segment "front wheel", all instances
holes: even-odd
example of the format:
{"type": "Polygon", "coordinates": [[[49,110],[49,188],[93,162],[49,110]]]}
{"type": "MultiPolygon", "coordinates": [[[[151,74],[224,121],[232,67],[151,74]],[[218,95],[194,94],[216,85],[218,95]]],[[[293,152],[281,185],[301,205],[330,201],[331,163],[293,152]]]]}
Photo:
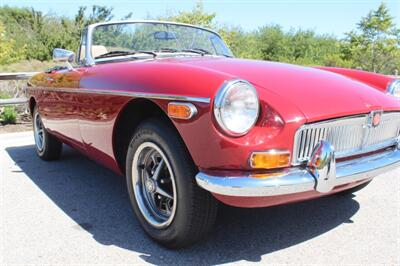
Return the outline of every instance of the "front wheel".
{"type": "Polygon", "coordinates": [[[126,174],[128,191],[133,209],[142,226],[148,235],[159,243],[169,248],[178,248],[186,246],[202,238],[212,229],[217,214],[217,201],[206,191],[201,189],[195,182],[195,175],[197,171],[184,145],[174,129],[166,123],[160,120],[150,120],[141,124],[133,135],[128,151],[126,165],[126,174]]]}
{"type": "Polygon", "coordinates": [[[39,112],[36,106],[33,113],[33,122],[34,138],[36,150],[37,155],[42,159],[48,161],[59,159],[62,151],[62,143],[55,137],[48,133],[48,132],[44,126],[39,112]]]}

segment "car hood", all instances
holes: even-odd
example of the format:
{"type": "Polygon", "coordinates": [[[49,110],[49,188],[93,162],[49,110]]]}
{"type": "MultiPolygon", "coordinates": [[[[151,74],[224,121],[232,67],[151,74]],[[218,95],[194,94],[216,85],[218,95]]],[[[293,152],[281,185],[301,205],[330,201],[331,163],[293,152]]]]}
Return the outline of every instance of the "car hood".
{"type": "MultiPolygon", "coordinates": [[[[373,110],[400,110],[400,105],[397,100],[368,85],[341,75],[318,69],[274,62],[251,60],[228,58],[187,58],[179,59],[180,64],[181,63],[224,73],[235,78],[245,79],[256,86],[260,90],[267,90],[276,94],[286,103],[295,105],[303,114],[309,122],[319,120],[356,114],[367,113],[373,110]]],[[[264,99],[268,104],[268,99],[264,99]]]]}

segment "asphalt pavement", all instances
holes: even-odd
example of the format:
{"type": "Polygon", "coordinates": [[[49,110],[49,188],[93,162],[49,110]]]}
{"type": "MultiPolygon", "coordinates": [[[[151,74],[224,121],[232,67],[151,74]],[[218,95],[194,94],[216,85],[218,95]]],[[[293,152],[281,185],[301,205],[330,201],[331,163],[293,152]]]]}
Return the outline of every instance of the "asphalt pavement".
{"type": "Polygon", "coordinates": [[[124,179],[88,159],[76,151],[65,146],[61,160],[53,162],[44,162],[37,157],[34,150],[32,132],[0,134],[0,167],[1,207],[0,211],[1,249],[0,265],[19,264],[23,265],[64,264],[168,264],[191,265],[222,264],[308,264],[351,264],[370,265],[383,264],[400,265],[400,168],[379,176],[366,188],[354,194],[346,196],[332,196],[284,206],[256,209],[243,209],[221,206],[214,232],[204,241],[184,250],[173,251],[162,248],[147,237],[132,213],[126,192],[124,179]]]}

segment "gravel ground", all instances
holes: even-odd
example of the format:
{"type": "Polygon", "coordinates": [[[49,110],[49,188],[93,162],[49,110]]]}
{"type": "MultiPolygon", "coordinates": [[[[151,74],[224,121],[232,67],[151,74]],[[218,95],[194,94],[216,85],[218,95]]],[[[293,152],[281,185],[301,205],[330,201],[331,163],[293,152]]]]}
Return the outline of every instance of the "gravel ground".
{"type": "Polygon", "coordinates": [[[178,264],[183,265],[268,263],[273,264],[349,264],[370,265],[383,264],[400,265],[400,213],[400,169],[377,177],[366,189],[349,196],[333,196],[290,205],[259,209],[239,209],[222,206],[214,232],[207,240],[185,250],[173,251],[162,248],[147,238],[131,211],[124,185],[125,180],[69,148],[65,148],[62,159],[56,162],[44,162],[36,157],[31,132],[0,134],[1,240],[0,265],[22,264],[146,264],[178,264]]]}
{"type": "Polygon", "coordinates": [[[31,131],[32,129],[32,123],[30,122],[20,122],[16,124],[1,125],[0,123],[0,134],[5,133],[11,133],[18,132],[31,131]]]}

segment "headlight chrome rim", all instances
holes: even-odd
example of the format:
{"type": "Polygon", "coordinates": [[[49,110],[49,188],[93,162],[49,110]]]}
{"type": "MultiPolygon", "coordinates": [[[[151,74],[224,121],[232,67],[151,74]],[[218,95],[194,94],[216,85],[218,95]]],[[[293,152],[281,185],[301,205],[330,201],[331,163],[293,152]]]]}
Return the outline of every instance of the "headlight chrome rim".
{"type": "Polygon", "coordinates": [[[258,120],[260,112],[260,106],[259,99],[257,91],[252,84],[245,80],[239,79],[230,80],[225,82],[218,91],[214,99],[214,116],[217,121],[219,127],[227,134],[233,137],[238,137],[246,135],[254,126],[258,120]],[[235,85],[239,84],[242,83],[249,87],[254,93],[257,99],[257,113],[253,122],[249,128],[245,131],[240,133],[230,130],[225,124],[222,117],[222,112],[223,104],[225,97],[231,89],[233,89],[235,85]]]}
{"type": "Polygon", "coordinates": [[[396,85],[399,86],[400,86],[400,79],[396,79],[392,80],[389,84],[387,88],[387,94],[388,94],[398,99],[400,99],[400,95],[398,96],[394,95],[393,92],[394,94],[394,89],[396,85]]]}

